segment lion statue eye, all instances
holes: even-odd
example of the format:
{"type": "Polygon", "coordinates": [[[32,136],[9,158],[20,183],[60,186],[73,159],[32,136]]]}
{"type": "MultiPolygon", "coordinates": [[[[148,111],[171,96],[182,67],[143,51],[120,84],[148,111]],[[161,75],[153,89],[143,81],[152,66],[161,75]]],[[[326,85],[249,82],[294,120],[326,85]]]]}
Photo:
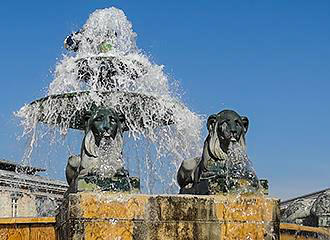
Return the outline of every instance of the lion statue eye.
{"type": "Polygon", "coordinates": [[[116,123],[116,119],[112,117],[109,117],[109,121],[113,123],[116,123]]]}
{"type": "Polygon", "coordinates": [[[222,122],[220,126],[223,132],[228,126],[228,123],[225,121],[223,122],[222,122]]]}
{"type": "Polygon", "coordinates": [[[224,120],[220,122],[220,125],[227,125],[228,124],[228,120],[224,120]]]}

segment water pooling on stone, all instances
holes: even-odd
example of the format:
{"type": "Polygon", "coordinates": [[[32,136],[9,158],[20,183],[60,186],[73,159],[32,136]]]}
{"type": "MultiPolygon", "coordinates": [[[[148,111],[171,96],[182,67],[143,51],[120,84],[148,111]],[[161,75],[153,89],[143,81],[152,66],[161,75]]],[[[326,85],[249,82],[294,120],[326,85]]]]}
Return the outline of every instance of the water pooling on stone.
{"type": "Polygon", "coordinates": [[[136,36],[132,29],[132,25],[121,10],[112,8],[94,11],[80,31],[72,34],[65,41],[65,47],[75,52],[74,56],[70,54],[64,55],[56,66],[54,77],[48,88],[47,96],[21,108],[16,114],[20,117],[24,132],[30,139],[30,146],[26,151],[25,158],[29,158],[38,138],[46,134],[44,133],[38,134],[38,122],[46,123],[49,127],[51,132],[57,131],[65,137],[69,128],[84,129],[83,115],[90,109],[92,105],[110,107],[125,115],[125,126],[128,131],[124,137],[125,146],[123,154],[132,168],[136,168],[139,175],[145,182],[145,191],[150,193],[155,192],[167,192],[175,186],[175,180],[170,178],[178,165],[183,160],[200,154],[199,144],[200,140],[201,119],[198,115],[192,112],[181,102],[180,98],[170,86],[168,78],[163,71],[163,66],[153,64],[136,46],[135,40],[136,36]]]}

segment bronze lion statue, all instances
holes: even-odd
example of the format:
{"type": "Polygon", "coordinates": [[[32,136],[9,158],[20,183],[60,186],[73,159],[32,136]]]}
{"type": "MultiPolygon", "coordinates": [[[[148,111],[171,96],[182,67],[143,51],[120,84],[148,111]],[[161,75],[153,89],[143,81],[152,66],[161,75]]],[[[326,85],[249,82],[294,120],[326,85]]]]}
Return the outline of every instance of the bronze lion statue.
{"type": "Polygon", "coordinates": [[[69,185],[73,184],[77,178],[84,178],[90,176],[95,176],[98,178],[109,178],[119,173],[126,174],[123,168],[122,152],[123,140],[123,128],[124,120],[122,116],[112,109],[102,107],[98,107],[94,111],[86,113],[85,118],[85,135],[82,142],[81,149],[81,154],[77,156],[73,156],[69,157],[66,169],[66,178],[69,185]]]}
{"type": "MultiPolygon", "coordinates": [[[[187,194],[213,194],[217,192],[227,192],[231,186],[228,185],[238,184],[237,181],[235,183],[231,183],[228,177],[229,175],[236,179],[235,174],[239,172],[237,166],[241,163],[229,164],[229,147],[234,144],[238,145],[242,152],[245,153],[246,146],[245,137],[249,124],[248,118],[240,115],[234,111],[230,110],[224,110],[216,114],[209,116],[207,123],[208,135],[204,143],[203,153],[201,158],[199,157],[183,161],[178,171],[177,180],[180,187],[180,193],[187,194]]],[[[256,186],[258,185],[258,181],[253,171],[248,170],[244,170],[246,177],[243,178],[256,186]]],[[[240,176],[239,182],[244,182],[240,176]]]]}

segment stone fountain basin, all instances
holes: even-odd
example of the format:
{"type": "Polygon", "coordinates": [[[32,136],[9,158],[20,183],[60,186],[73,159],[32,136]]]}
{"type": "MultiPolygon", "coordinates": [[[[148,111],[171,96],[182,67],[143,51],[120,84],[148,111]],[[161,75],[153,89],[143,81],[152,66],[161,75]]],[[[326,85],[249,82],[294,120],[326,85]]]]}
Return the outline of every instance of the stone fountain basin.
{"type": "Polygon", "coordinates": [[[279,200],[255,194],[239,195],[234,194],[202,196],[192,195],[156,195],[128,194],[105,192],[82,192],[68,195],[59,209],[59,213],[56,217],[56,228],[60,239],[105,239],[164,240],[174,239],[181,240],[187,239],[238,240],[248,239],[261,240],[279,239],[279,200]]]}
{"type": "Polygon", "coordinates": [[[138,128],[143,129],[150,128],[154,128],[175,123],[173,111],[177,110],[179,111],[184,108],[180,103],[160,97],[151,96],[139,93],[115,91],[82,91],[48,96],[34,101],[25,107],[24,111],[32,111],[38,121],[50,125],[56,125],[60,127],[76,129],[81,130],[85,130],[85,114],[95,108],[100,106],[114,109],[125,117],[125,130],[129,130],[133,128],[138,128]]]}

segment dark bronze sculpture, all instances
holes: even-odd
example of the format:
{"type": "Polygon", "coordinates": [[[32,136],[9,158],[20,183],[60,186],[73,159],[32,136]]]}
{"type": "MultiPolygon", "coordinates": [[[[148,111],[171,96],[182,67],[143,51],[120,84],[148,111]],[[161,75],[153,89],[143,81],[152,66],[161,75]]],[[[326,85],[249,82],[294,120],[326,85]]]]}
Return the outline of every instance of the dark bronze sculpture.
{"type": "Polygon", "coordinates": [[[249,122],[247,117],[242,116],[231,110],[225,110],[212,115],[208,118],[207,125],[209,133],[204,143],[203,153],[201,158],[196,158],[183,161],[179,169],[177,177],[178,183],[180,187],[180,193],[187,194],[215,194],[221,192],[227,192],[234,189],[240,188],[240,184],[257,189],[259,186],[259,182],[253,170],[243,165],[242,159],[238,159],[235,155],[234,151],[229,152],[229,148],[235,144],[240,148],[242,153],[245,153],[246,144],[244,139],[248,129],[249,122]],[[234,161],[230,161],[230,156],[233,157],[234,161]]]}
{"type": "MultiPolygon", "coordinates": [[[[77,191],[94,190],[98,189],[102,190],[121,191],[126,191],[131,190],[131,183],[127,171],[123,168],[124,164],[122,158],[123,139],[122,135],[123,131],[124,118],[113,109],[101,107],[97,107],[94,111],[86,113],[85,118],[85,135],[82,143],[80,156],[71,156],[68,161],[66,172],[67,181],[71,188],[71,191],[77,191]]],[[[133,182],[134,187],[138,187],[138,183],[135,178],[133,182]]]]}

